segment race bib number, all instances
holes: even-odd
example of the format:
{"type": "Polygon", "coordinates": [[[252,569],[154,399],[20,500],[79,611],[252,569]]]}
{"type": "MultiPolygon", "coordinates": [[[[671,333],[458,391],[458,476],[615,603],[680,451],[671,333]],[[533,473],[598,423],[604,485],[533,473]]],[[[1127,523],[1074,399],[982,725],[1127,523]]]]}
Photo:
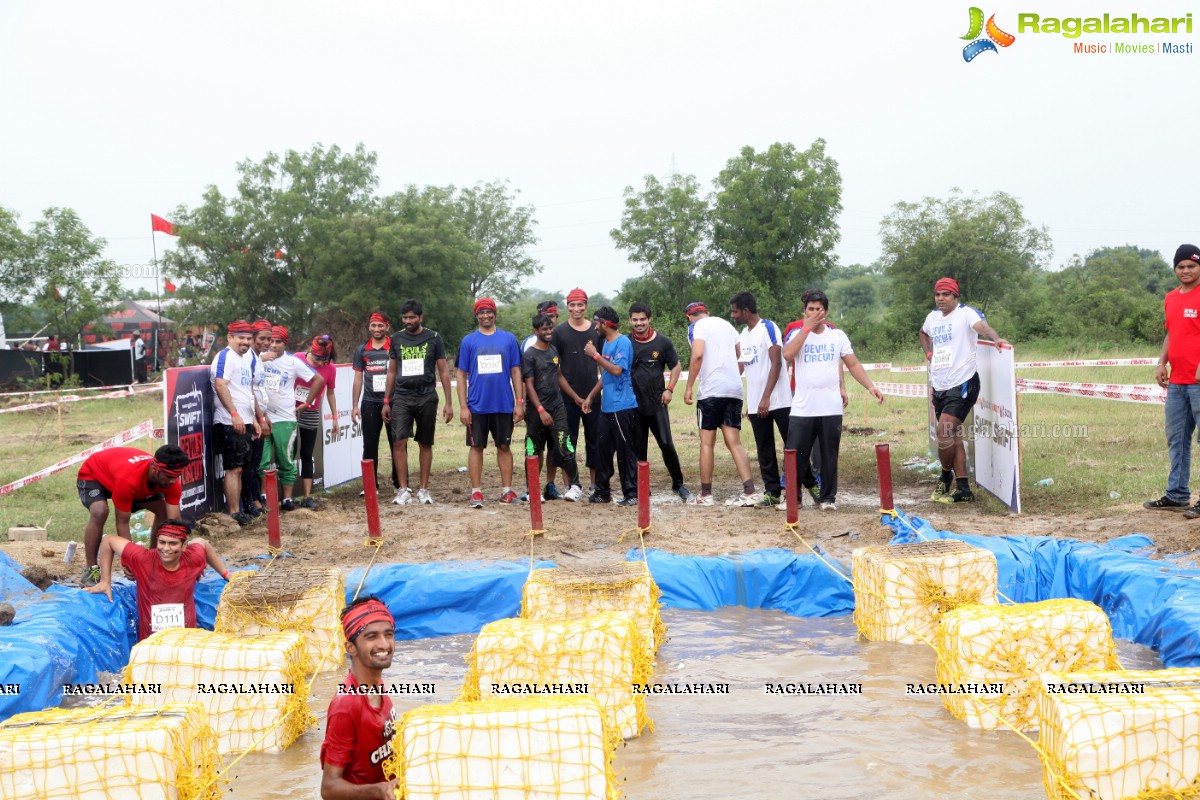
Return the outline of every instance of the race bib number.
{"type": "Polygon", "coordinates": [[[741,359],[744,364],[752,364],[756,363],[757,350],[753,347],[744,347],[741,352],[741,359]]]}
{"type": "Polygon", "coordinates": [[[947,346],[943,346],[935,349],[931,361],[931,367],[936,369],[943,368],[947,368],[951,366],[951,349],[947,346]]]}
{"type": "Polygon", "coordinates": [[[303,386],[297,385],[295,391],[295,395],[298,402],[304,402],[308,401],[310,386],[303,386]]]}
{"type": "Polygon", "coordinates": [[[268,391],[277,392],[280,387],[280,376],[276,375],[267,375],[265,378],[265,386],[268,391]]]}
{"type": "Polygon", "coordinates": [[[151,606],[151,631],[155,632],[168,629],[185,627],[184,605],[180,603],[170,603],[168,604],[156,604],[151,606]]]}
{"type": "Polygon", "coordinates": [[[413,359],[404,359],[401,363],[401,373],[402,377],[419,377],[424,375],[424,358],[415,358],[413,359]]]}
{"type": "Polygon", "coordinates": [[[498,354],[480,355],[477,358],[478,374],[500,374],[502,371],[502,356],[498,354]]]}
{"type": "Polygon", "coordinates": [[[372,389],[374,393],[381,394],[385,391],[387,376],[386,374],[374,374],[371,376],[372,380],[372,389]]]}

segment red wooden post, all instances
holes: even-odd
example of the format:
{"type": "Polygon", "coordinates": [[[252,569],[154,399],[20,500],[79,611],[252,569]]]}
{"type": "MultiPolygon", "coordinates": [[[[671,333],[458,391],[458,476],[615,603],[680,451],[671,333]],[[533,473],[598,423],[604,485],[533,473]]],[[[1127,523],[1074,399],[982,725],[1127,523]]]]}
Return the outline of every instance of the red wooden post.
{"type": "Polygon", "coordinates": [[[525,470],[531,522],[531,531],[543,531],[542,502],[540,480],[540,458],[536,455],[527,455],[525,459],[525,470]]]}
{"type": "Polygon", "coordinates": [[[786,509],[786,521],[789,525],[798,523],[798,517],[800,482],[798,477],[797,452],[793,449],[784,449],[786,485],[785,489],[786,509]]]}
{"type": "Polygon", "coordinates": [[[268,539],[269,548],[281,549],[280,514],[277,474],[276,468],[272,467],[263,472],[263,490],[266,494],[268,513],[267,519],[268,539]]]}
{"type": "Polygon", "coordinates": [[[365,459],[361,462],[368,529],[370,539],[381,539],[381,532],[376,481],[375,464],[373,460],[365,459]]]}
{"type": "Polygon", "coordinates": [[[878,443],[875,445],[876,451],[878,472],[880,488],[881,510],[888,512],[894,510],[894,504],[890,454],[890,446],[886,443],[878,443]]]}
{"type": "Polygon", "coordinates": [[[648,531],[650,527],[650,468],[647,461],[638,461],[638,477],[637,481],[638,491],[638,527],[643,531],[648,531]]]}

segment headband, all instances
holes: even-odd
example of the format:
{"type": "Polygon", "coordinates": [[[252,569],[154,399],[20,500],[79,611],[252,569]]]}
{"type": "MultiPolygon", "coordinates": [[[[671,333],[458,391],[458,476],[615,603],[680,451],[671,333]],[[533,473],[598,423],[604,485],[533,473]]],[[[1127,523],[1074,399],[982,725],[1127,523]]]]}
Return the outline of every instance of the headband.
{"type": "Polygon", "coordinates": [[[586,292],[580,288],[576,287],[569,292],[566,296],[566,302],[570,303],[576,301],[588,302],[588,296],[586,292]]]}
{"type": "Polygon", "coordinates": [[[345,639],[350,643],[366,627],[374,622],[383,621],[390,623],[394,626],[394,618],[385,605],[380,601],[372,599],[352,608],[343,618],[342,622],[345,639]]]}
{"type": "Polygon", "coordinates": [[[329,355],[331,344],[327,336],[316,336],[312,341],[310,348],[310,353],[320,358],[324,358],[329,355]]]}
{"type": "Polygon", "coordinates": [[[701,302],[691,302],[685,309],[685,316],[690,316],[701,313],[708,313],[707,307],[701,302]]]}
{"type": "Polygon", "coordinates": [[[952,293],[957,297],[960,293],[958,281],[948,277],[943,277],[936,282],[934,288],[934,292],[947,291],[952,293]]]}
{"type": "Polygon", "coordinates": [[[287,343],[289,336],[289,332],[287,328],[283,326],[272,326],[271,330],[272,338],[280,339],[287,343]]]}
{"type": "Polygon", "coordinates": [[[249,323],[244,320],[237,320],[227,325],[227,332],[230,334],[248,334],[253,333],[253,328],[249,323]]]}
{"type": "Polygon", "coordinates": [[[171,478],[179,478],[182,474],[187,465],[177,468],[171,468],[167,466],[162,462],[156,459],[152,459],[151,463],[158,471],[171,478]]]}
{"type": "Polygon", "coordinates": [[[263,319],[259,319],[252,324],[252,332],[257,333],[263,331],[270,331],[272,327],[271,323],[267,320],[263,319]]]}
{"type": "Polygon", "coordinates": [[[603,324],[607,327],[614,329],[616,329],[619,327],[619,323],[616,321],[606,319],[602,317],[596,316],[594,320],[603,324]]]}
{"type": "Polygon", "coordinates": [[[369,321],[370,323],[379,322],[386,324],[390,324],[390,320],[386,316],[380,312],[373,312],[370,316],[369,321]]]}
{"type": "Polygon", "coordinates": [[[488,309],[494,312],[496,311],[496,304],[494,300],[488,297],[484,297],[477,300],[474,305],[474,309],[473,313],[478,314],[481,310],[488,309]]]}
{"type": "Polygon", "coordinates": [[[178,539],[185,542],[190,533],[189,529],[185,525],[171,522],[165,522],[160,527],[157,533],[158,538],[166,537],[178,539]]]}
{"type": "Polygon", "coordinates": [[[551,303],[540,309],[539,313],[547,315],[558,315],[558,309],[555,304],[551,303]]]}

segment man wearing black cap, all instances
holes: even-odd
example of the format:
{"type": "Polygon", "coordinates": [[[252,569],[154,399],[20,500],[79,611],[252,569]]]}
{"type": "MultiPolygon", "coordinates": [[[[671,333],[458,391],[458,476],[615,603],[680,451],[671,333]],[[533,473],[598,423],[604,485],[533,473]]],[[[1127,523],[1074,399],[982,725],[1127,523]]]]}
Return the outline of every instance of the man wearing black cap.
{"type": "Polygon", "coordinates": [[[1200,283],[1200,247],[1186,243],[1177,249],[1173,264],[1174,272],[1180,285],[1167,294],[1164,301],[1166,333],[1156,372],[1156,382],[1167,391],[1165,406],[1165,427],[1170,465],[1166,493],[1162,498],[1144,503],[1146,509],[1183,510],[1187,519],[1200,518],[1200,501],[1190,507],[1189,481],[1191,461],[1191,439],[1200,420],[1200,291],[1194,291],[1200,283]]]}

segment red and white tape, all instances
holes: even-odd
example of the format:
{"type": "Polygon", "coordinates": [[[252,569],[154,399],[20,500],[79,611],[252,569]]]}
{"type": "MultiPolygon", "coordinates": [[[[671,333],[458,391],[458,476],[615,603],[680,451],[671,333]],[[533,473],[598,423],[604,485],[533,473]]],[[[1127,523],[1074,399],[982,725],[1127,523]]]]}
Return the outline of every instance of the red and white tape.
{"type": "Polygon", "coordinates": [[[79,395],[62,395],[53,401],[33,403],[6,408],[0,408],[0,414],[33,410],[43,408],[55,407],[63,403],[69,403],[90,400],[119,398],[137,394],[161,391],[163,387],[162,383],[144,386],[132,387],[126,387],[119,391],[113,391],[102,394],[85,396],[79,395]]]}
{"type": "Polygon", "coordinates": [[[126,444],[146,436],[161,432],[155,429],[152,420],[146,420],[138,425],[109,439],[37,472],[0,487],[0,497],[41,480],[85,460],[94,453],[126,444]]]}
{"type": "Polygon", "coordinates": [[[924,383],[875,383],[875,386],[886,396],[927,398],[928,394],[928,386],[924,383]]]}
{"type": "Polygon", "coordinates": [[[1045,381],[1017,379],[1016,388],[1019,393],[1038,393],[1057,394],[1142,403],[1157,404],[1165,404],[1166,390],[1154,384],[1098,384],[1045,381]]]}
{"type": "Polygon", "coordinates": [[[882,363],[865,363],[861,365],[864,370],[868,371],[891,370],[893,365],[889,362],[882,363]]]}
{"type": "MultiPolygon", "coordinates": [[[[58,389],[5,392],[0,393],[0,398],[7,397],[29,396],[51,394],[61,394],[66,391],[77,393],[112,390],[127,389],[132,390],[137,384],[121,384],[117,385],[90,387],[78,387],[70,390],[58,389]]],[[[162,383],[161,382],[154,384],[147,384],[147,386],[153,385],[161,387],[162,383]]]]}
{"type": "Polygon", "coordinates": [[[1015,365],[1017,369],[1052,367],[1096,367],[1119,366],[1155,366],[1158,362],[1156,358],[1145,358],[1101,359],[1065,361],[1041,361],[1019,362],[1015,365]]]}

